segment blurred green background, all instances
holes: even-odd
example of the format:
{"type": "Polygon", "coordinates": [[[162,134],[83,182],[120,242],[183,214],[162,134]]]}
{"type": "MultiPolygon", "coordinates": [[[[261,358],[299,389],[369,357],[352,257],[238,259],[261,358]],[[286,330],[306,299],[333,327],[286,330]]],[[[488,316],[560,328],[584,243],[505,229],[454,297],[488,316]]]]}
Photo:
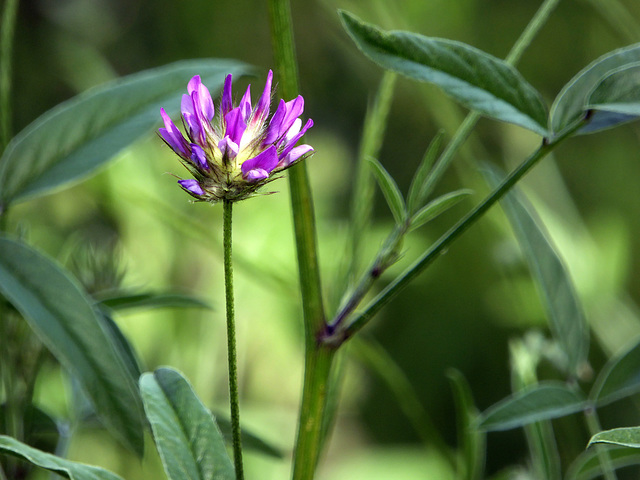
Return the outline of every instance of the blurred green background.
{"type": "MultiPolygon", "coordinates": [[[[114,249],[127,287],[149,290],[174,290],[195,295],[212,304],[213,310],[159,310],[125,313],[116,319],[139,352],[146,369],[169,364],[185,373],[205,402],[224,414],[227,410],[226,361],[221,254],[221,208],[191,203],[167,172],[181,173],[175,157],[151,131],[148,138],[126,151],[95,176],[74,187],[15,207],[10,223],[26,232],[31,243],[71,266],[86,244],[100,251],[114,249]]],[[[440,435],[452,447],[456,444],[455,411],[446,369],[457,368],[469,380],[478,408],[484,409],[510,393],[509,343],[535,329],[546,334],[544,314],[526,268],[501,213],[496,211],[475,227],[377,317],[362,333],[378,341],[403,371],[440,435]]],[[[223,0],[23,0],[20,5],[14,50],[13,123],[15,133],[58,102],[112,78],[185,58],[224,57],[243,60],[265,71],[273,66],[265,1],[223,0]]],[[[341,27],[335,10],[340,7],[386,29],[399,29],[463,41],[503,58],[541,3],[529,0],[318,0],[292,3],[305,114],[316,122],[306,139],[317,151],[308,162],[315,199],[326,297],[339,298],[334,279],[343,257],[353,172],[364,114],[383,73],[358,52],[341,27]]],[[[640,335],[640,208],[640,127],[633,123],[613,130],[568,141],[523,182],[572,273],[593,330],[592,366],[597,372],[606,358],[640,335]]],[[[301,318],[286,180],[272,184],[281,193],[243,202],[235,210],[236,289],[242,412],[246,425],[288,452],[293,444],[302,373],[301,318]]],[[[454,476],[439,451],[425,444],[382,377],[352,348],[345,360],[346,377],[335,432],[319,473],[320,479],[446,479],[454,476]]],[[[550,104],[561,88],[582,68],[605,52],[640,40],[640,1],[620,0],[618,16],[607,0],[564,0],[521,61],[519,69],[550,104]]],[[[399,78],[380,160],[405,190],[430,140],[442,127],[448,140],[466,113],[432,87],[399,78]]],[[[411,236],[401,263],[386,275],[386,280],[417,256],[486,191],[476,170],[479,162],[489,161],[508,168],[517,164],[538,145],[539,138],[519,128],[483,120],[439,188],[441,192],[464,186],[477,191],[471,199],[411,236]]],[[[163,478],[152,444],[142,465],[123,451],[104,433],[87,429],[74,436],[69,456],[115,470],[127,479],[163,478]]],[[[488,435],[488,474],[527,460],[523,432],[516,430],[488,435]]],[[[66,383],[57,369],[46,369],[38,382],[37,397],[43,408],[58,415],[68,416],[66,383]]],[[[278,479],[288,476],[289,457],[280,461],[249,453],[247,461],[247,478],[278,479]]],[[[582,450],[590,435],[576,418],[563,421],[568,441],[562,447],[565,465],[582,450]]],[[[639,414],[633,403],[623,403],[603,414],[603,428],[638,424],[639,414]]],[[[370,243],[372,254],[391,225],[391,216],[378,194],[370,243]]],[[[252,80],[255,97],[265,84],[263,75],[252,80]]]]}

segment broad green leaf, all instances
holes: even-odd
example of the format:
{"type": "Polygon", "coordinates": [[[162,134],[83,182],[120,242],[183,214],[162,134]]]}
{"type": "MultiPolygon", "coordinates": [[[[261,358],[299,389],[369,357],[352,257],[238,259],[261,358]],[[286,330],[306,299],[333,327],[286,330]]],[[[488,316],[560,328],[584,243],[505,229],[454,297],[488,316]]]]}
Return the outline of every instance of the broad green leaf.
{"type": "Polygon", "coordinates": [[[137,379],[141,376],[140,362],[139,359],[135,352],[133,347],[129,341],[124,335],[114,320],[108,313],[103,311],[98,317],[100,320],[105,331],[110,335],[112,343],[116,349],[119,355],[132,378],[137,379]]]}
{"type": "Polygon", "coordinates": [[[640,427],[625,427],[604,431],[602,431],[592,436],[588,444],[588,447],[595,444],[608,444],[638,449],[640,446],[640,427]]]}
{"type": "MultiPolygon", "coordinates": [[[[243,450],[251,450],[271,457],[280,459],[284,458],[284,454],[282,450],[278,448],[244,428],[242,428],[241,434],[241,438],[243,450]]],[[[228,445],[232,445],[232,426],[230,420],[220,415],[213,415],[226,444],[228,445]]]]}
{"type": "Polygon", "coordinates": [[[446,93],[467,107],[491,118],[519,125],[542,135],[547,135],[547,115],[546,108],[538,92],[512,67],[501,60],[471,46],[451,40],[434,38],[403,31],[384,31],[373,25],[366,23],[349,13],[340,10],[343,25],[360,50],[368,57],[383,68],[395,71],[417,80],[436,84],[446,93]]]}
{"type": "Polygon", "coordinates": [[[591,94],[588,100],[587,108],[637,117],[640,116],[640,62],[636,62],[612,71],[602,80],[591,94]]]}
{"type": "Polygon", "coordinates": [[[211,413],[198,398],[189,384],[177,371],[167,368],[161,368],[152,373],[144,373],[140,379],[140,387],[147,417],[150,423],[157,449],[169,480],[235,480],[235,474],[220,432],[211,413]]]}
{"type": "Polygon", "coordinates": [[[599,405],[603,405],[620,399],[640,391],[640,342],[632,348],[622,354],[612,357],[599,374],[595,381],[590,394],[591,399],[599,405]]]}
{"type": "Polygon", "coordinates": [[[470,387],[465,377],[457,370],[453,369],[449,369],[447,376],[450,380],[455,400],[458,440],[458,449],[463,451],[462,459],[463,459],[464,476],[459,473],[458,477],[465,480],[480,480],[482,476],[486,452],[486,434],[476,428],[476,423],[479,413],[474,403],[470,387]]]}
{"type": "MultiPolygon", "coordinates": [[[[554,337],[561,347],[567,358],[567,369],[572,374],[578,374],[586,364],[589,345],[589,330],[570,276],[538,219],[534,217],[531,206],[526,204],[524,196],[516,187],[510,193],[505,196],[501,203],[529,265],[531,272],[538,286],[554,337]]],[[[495,169],[485,171],[490,184],[494,187],[500,183],[501,174],[495,169]]]]}
{"type": "Polygon", "coordinates": [[[462,189],[456,191],[450,192],[439,197],[430,202],[415,213],[411,218],[411,230],[416,229],[430,221],[453,206],[472,193],[472,191],[467,189],[462,189]]]}
{"type": "Polygon", "coordinates": [[[83,464],[75,462],[38,450],[11,437],[0,434],[0,452],[23,459],[39,467],[63,476],[72,480],[123,480],[118,475],[98,467],[83,464]]]}
{"type": "Polygon", "coordinates": [[[128,294],[125,292],[120,292],[119,294],[100,299],[99,304],[114,310],[121,310],[137,308],[212,308],[205,302],[192,296],[172,293],[154,293],[128,294]]]}
{"type": "MultiPolygon", "coordinates": [[[[551,128],[554,133],[558,134],[582,119],[589,107],[591,95],[602,81],[606,77],[616,70],[622,67],[640,62],[640,44],[635,44],[606,54],[599,58],[577,74],[562,90],[554,102],[551,109],[551,128]]],[[[588,124],[578,133],[591,133],[634,118],[618,112],[594,112],[588,124]]]]}
{"type": "Polygon", "coordinates": [[[488,431],[495,431],[506,430],[523,426],[534,422],[556,418],[580,411],[585,407],[586,401],[582,394],[559,382],[545,382],[525,389],[506,398],[491,407],[481,414],[478,424],[478,428],[488,431]]]}
{"type": "Polygon", "coordinates": [[[415,213],[423,204],[434,186],[430,176],[431,170],[439,153],[444,135],[444,131],[440,131],[432,140],[412,180],[409,190],[407,201],[408,210],[410,214],[415,213]]]}
{"type": "Polygon", "coordinates": [[[404,223],[407,217],[407,212],[403,197],[395,181],[383,166],[375,158],[369,158],[368,161],[372,168],[377,181],[382,191],[386,201],[394,217],[396,224],[401,225],[404,223]]]}
{"type": "MultiPolygon", "coordinates": [[[[596,449],[589,449],[580,454],[567,470],[565,477],[566,480],[591,480],[597,478],[602,478],[602,465],[601,460],[596,449]]],[[[634,448],[612,446],[607,448],[606,453],[611,462],[611,466],[616,469],[631,465],[635,465],[640,464],[640,452],[634,448]]]]}
{"type": "Polygon", "coordinates": [[[213,59],[201,59],[180,62],[130,75],[90,90],[55,107],[42,115],[17,135],[9,144],[0,161],[0,209],[12,202],[43,194],[70,181],[84,177],[142,136],[152,134],[154,126],[161,123],[160,108],[164,107],[171,116],[179,112],[181,94],[186,92],[187,83],[192,76],[199,74],[205,85],[214,91],[222,87],[226,74],[241,75],[249,71],[249,67],[237,61],[213,59]]]}
{"type": "Polygon", "coordinates": [[[91,301],[70,273],[31,247],[19,241],[0,236],[0,291],[24,317],[41,340],[66,369],[78,379],[106,427],[125,445],[141,456],[143,452],[143,411],[136,384],[109,333],[105,328],[91,301]]]}

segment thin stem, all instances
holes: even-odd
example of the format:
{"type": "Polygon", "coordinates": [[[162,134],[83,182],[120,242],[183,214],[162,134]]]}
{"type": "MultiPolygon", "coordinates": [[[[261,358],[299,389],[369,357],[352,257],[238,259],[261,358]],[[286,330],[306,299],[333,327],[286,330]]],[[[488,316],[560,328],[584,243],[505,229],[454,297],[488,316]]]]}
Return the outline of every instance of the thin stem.
{"type": "MultiPolygon", "coordinates": [[[[595,445],[596,451],[602,470],[605,480],[618,480],[608,452],[605,446],[601,445],[595,445]]],[[[602,431],[597,412],[594,406],[589,406],[584,412],[586,423],[590,433],[592,436],[602,431]]]]}
{"type": "Polygon", "coordinates": [[[224,260],[225,286],[228,352],[229,384],[230,405],[232,429],[232,440],[236,478],[240,480],[244,479],[242,456],[241,435],[239,405],[235,327],[234,297],[233,288],[232,241],[232,202],[224,199],[223,204],[223,238],[224,260]]]}
{"type": "Polygon", "coordinates": [[[333,344],[342,342],[350,337],[361,328],[385,305],[401,290],[407,285],[440,255],[446,252],[447,248],[471,226],[477,221],[499,200],[534,166],[560,144],[583,126],[587,120],[585,116],[584,122],[579,122],[561,135],[548,142],[544,142],[529,158],[518,167],[482,202],[459,221],[447,232],[421,257],[378,295],[363,312],[356,317],[346,328],[325,340],[333,344]]]}
{"type": "Polygon", "coordinates": [[[10,139],[12,134],[11,121],[11,104],[10,100],[11,86],[12,62],[12,55],[14,34],[18,5],[18,0],[6,0],[4,6],[2,18],[2,23],[0,31],[0,153],[4,150],[10,139]]]}

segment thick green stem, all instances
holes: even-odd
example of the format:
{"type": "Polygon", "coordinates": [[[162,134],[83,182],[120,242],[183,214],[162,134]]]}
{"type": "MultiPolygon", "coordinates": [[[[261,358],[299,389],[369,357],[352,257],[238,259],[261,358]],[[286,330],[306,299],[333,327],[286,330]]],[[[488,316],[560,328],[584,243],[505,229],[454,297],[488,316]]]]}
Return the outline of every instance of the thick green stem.
{"type": "Polygon", "coordinates": [[[241,434],[239,408],[239,404],[235,326],[234,298],[233,287],[232,242],[232,202],[224,199],[223,206],[223,238],[224,260],[225,288],[228,352],[229,384],[230,405],[232,429],[232,440],[236,478],[240,480],[244,478],[242,457],[241,434]]]}
{"type": "MultiPolygon", "coordinates": [[[[305,333],[305,371],[298,432],[293,462],[293,479],[312,479],[319,458],[323,440],[323,419],[325,414],[329,377],[334,351],[321,345],[317,340],[318,335],[324,330],[326,324],[317,253],[315,221],[310,187],[305,163],[303,162],[289,169],[289,180],[303,310],[305,333]]],[[[298,93],[297,71],[290,6],[288,0],[268,0],[269,12],[275,64],[281,94],[286,99],[294,98],[298,93]]]]}
{"type": "Polygon", "coordinates": [[[2,18],[2,25],[0,31],[0,138],[0,153],[3,152],[11,137],[11,104],[10,100],[12,64],[12,54],[15,25],[18,7],[18,0],[5,0],[2,18]]]}

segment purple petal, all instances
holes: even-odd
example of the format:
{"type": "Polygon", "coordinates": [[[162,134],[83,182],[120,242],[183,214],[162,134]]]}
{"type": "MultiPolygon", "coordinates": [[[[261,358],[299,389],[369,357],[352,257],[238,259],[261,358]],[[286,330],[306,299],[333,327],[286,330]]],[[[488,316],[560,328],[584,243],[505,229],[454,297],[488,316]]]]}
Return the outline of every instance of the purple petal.
{"type": "Polygon", "coordinates": [[[205,192],[197,181],[193,179],[187,179],[183,180],[179,180],[178,182],[182,188],[193,194],[200,196],[204,195],[205,192]]]}
{"type": "Polygon", "coordinates": [[[232,75],[230,74],[226,77],[221,102],[221,106],[222,117],[226,116],[226,114],[230,112],[233,107],[232,100],[232,75]]]}
{"type": "Polygon", "coordinates": [[[246,128],[246,125],[244,121],[243,116],[241,112],[241,107],[237,107],[233,109],[228,113],[224,116],[225,120],[226,126],[225,136],[228,136],[235,143],[239,145],[243,134],[246,128]]]}
{"type": "Polygon", "coordinates": [[[214,117],[214,105],[209,90],[202,84],[200,76],[196,75],[191,80],[188,85],[188,91],[193,100],[193,106],[196,112],[200,112],[204,118],[209,121],[214,117]],[[194,97],[194,92],[197,92],[197,97],[194,97]]]}
{"type": "Polygon", "coordinates": [[[247,121],[251,113],[252,108],[251,107],[251,95],[250,90],[251,86],[249,85],[242,99],[241,100],[238,108],[239,108],[242,114],[242,117],[245,122],[247,121]]]}
{"type": "Polygon", "coordinates": [[[280,159],[284,158],[294,147],[300,138],[305,134],[307,130],[313,126],[313,122],[312,119],[309,119],[303,128],[287,142],[285,147],[280,153],[280,159]]]}
{"type": "Polygon", "coordinates": [[[261,123],[265,121],[268,115],[271,98],[271,93],[273,73],[272,70],[269,70],[264,90],[257,104],[253,114],[253,123],[256,124],[261,123]]]}
{"type": "Polygon", "coordinates": [[[159,132],[161,136],[174,151],[179,155],[184,157],[188,156],[187,143],[179,129],[175,125],[162,107],[161,109],[161,115],[164,122],[165,128],[160,128],[159,132]]]}
{"type": "Polygon", "coordinates": [[[245,180],[251,183],[254,183],[268,178],[269,174],[266,170],[258,168],[249,171],[244,177],[245,180]]]}
{"type": "Polygon", "coordinates": [[[251,171],[256,170],[263,170],[268,174],[277,166],[278,162],[277,150],[274,145],[267,149],[255,157],[254,157],[243,162],[241,168],[244,178],[247,179],[252,175],[262,174],[261,172],[255,172],[252,174],[251,171]]]}
{"type": "Polygon", "coordinates": [[[206,153],[204,151],[198,144],[192,143],[191,146],[192,153],[190,158],[194,163],[202,168],[202,169],[207,170],[209,169],[209,165],[207,159],[206,153]]]}
{"type": "Polygon", "coordinates": [[[286,114],[282,122],[280,132],[280,136],[288,130],[293,124],[296,119],[303,113],[304,107],[304,100],[302,96],[298,96],[297,98],[286,103],[286,114]]]}
{"type": "Polygon", "coordinates": [[[225,136],[222,140],[219,141],[218,146],[223,156],[225,156],[230,159],[232,159],[236,157],[239,151],[239,147],[236,143],[231,140],[229,136],[225,136]]]}
{"type": "Polygon", "coordinates": [[[278,107],[271,120],[268,127],[267,132],[263,141],[263,145],[265,146],[274,142],[278,139],[281,125],[286,111],[286,104],[284,100],[280,100],[278,107]]]}
{"type": "Polygon", "coordinates": [[[310,145],[305,144],[296,147],[291,150],[282,160],[280,160],[277,166],[278,169],[283,169],[287,168],[294,163],[306,155],[314,150],[310,145]]]}

